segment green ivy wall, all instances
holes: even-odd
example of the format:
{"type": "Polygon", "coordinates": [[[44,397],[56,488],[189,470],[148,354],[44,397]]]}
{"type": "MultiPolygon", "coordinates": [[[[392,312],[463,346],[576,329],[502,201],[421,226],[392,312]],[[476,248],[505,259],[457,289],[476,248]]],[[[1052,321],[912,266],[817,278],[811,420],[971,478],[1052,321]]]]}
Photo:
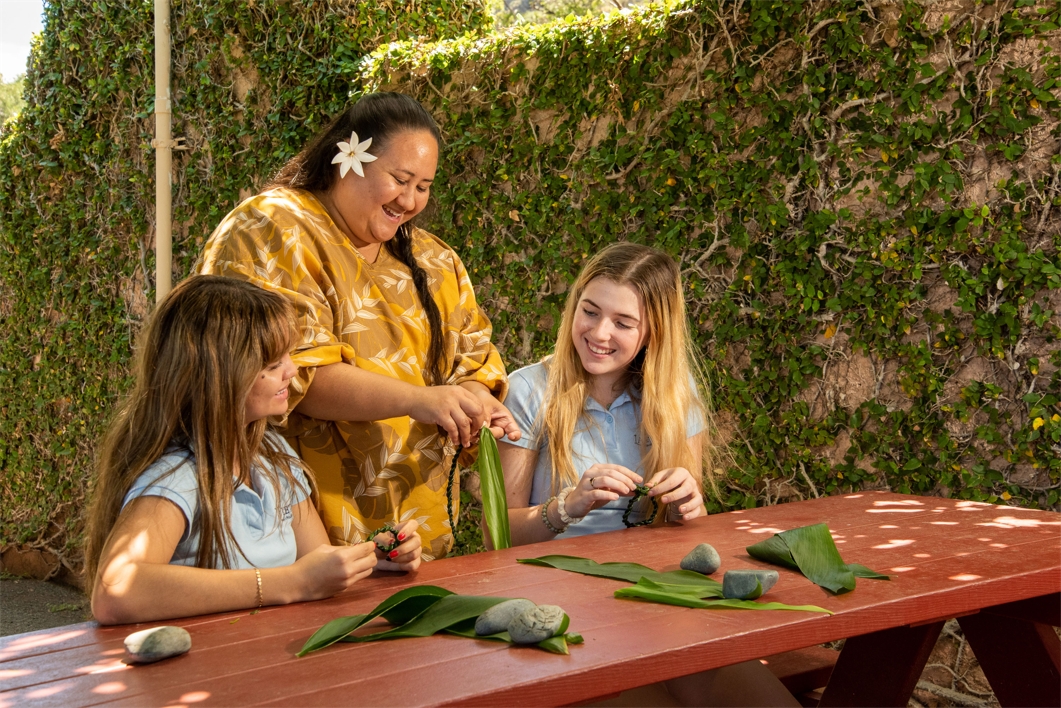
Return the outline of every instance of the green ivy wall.
{"type": "MultiPolygon", "coordinates": [[[[1061,466],[1061,322],[1061,55],[1061,8],[1052,1],[692,1],[491,34],[481,9],[417,2],[403,8],[353,3],[339,16],[324,3],[244,2],[175,4],[175,131],[190,147],[175,163],[176,277],[183,276],[212,227],[354,92],[387,88],[417,95],[441,121],[446,142],[432,216],[424,223],[460,251],[495,326],[495,340],[511,368],[533,361],[549,350],[566,289],[588,255],[617,238],[656,244],[681,260],[699,349],[711,380],[720,428],[736,463],[721,472],[716,510],[873,488],[1057,509],[1061,466]]],[[[130,342],[152,299],[151,41],[149,4],[96,3],[97,14],[74,1],[50,4],[46,36],[37,48],[28,106],[0,148],[0,285],[0,455],[3,546],[39,549],[75,569],[79,522],[93,451],[114,398],[126,387],[130,342]]]]}

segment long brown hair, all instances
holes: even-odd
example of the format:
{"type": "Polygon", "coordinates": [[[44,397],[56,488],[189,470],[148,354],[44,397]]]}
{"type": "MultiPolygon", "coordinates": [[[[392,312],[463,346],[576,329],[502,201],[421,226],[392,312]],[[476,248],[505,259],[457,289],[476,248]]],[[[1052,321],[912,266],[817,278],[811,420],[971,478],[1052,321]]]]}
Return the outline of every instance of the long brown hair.
{"type": "MultiPolygon", "coordinates": [[[[350,138],[351,132],[356,132],[360,140],[372,139],[372,152],[382,152],[398,134],[408,131],[425,131],[431,134],[441,149],[441,133],[435,120],[419,102],[403,94],[390,92],[368,93],[335,117],[308,142],[301,152],[284,165],[265,188],[285,187],[319,193],[329,192],[338,179],[338,166],[331,163],[336,154],[336,143],[350,138]]],[[[430,341],[425,371],[428,384],[444,384],[450,371],[445,359],[444,336],[441,315],[430,291],[426,271],[419,265],[412,251],[412,224],[408,221],[400,226],[395,237],[385,243],[385,247],[392,256],[409,268],[416,291],[428,320],[430,341]]]]}
{"type": "Polygon", "coordinates": [[[575,484],[578,478],[572,460],[571,441],[577,425],[583,417],[590,379],[574,346],[571,330],[579,303],[587,285],[599,277],[631,288],[640,296],[647,318],[647,343],[630,364],[624,381],[625,387],[640,402],[642,439],[653,442],[650,448],[642,441],[642,466],[646,480],[661,470],[679,466],[687,468],[701,484],[704,476],[711,481],[713,447],[709,413],[701,373],[692,352],[686,317],[680,271],[674,260],[663,251],[643,245],[623,242],[608,246],[588,262],[569,292],[553,355],[547,361],[548,375],[542,415],[543,432],[547,435],[553,467],[553,493],[563,485],[575,484]],[[687,440],[686,422],[690,415],[700,417],[705,424],[700,470],[693,468],[694,457],[687,440]],[[689,381],[696,381],[696,389],[690,388],[689,381]]]}
{"type": "Polygon", "coordinates": [[[135,365],[135,384],[113,418],[100,451],[88,514],[86,550],[86,580],[93,587],[101,554],[121,511],[123,499],[138,477],[170,449],[178,448],[194,456],[200,523],[200,544],[196,558],[196,566],[228,568],[232,566],[230,508],[237,480],[249,483],[252,464],[263,471],[280,499],[282,475],[291,490],[299,485],[291,468],[302,464],[284,451],[278,438],[266,434],[267,420],[245,423],[245,402],[259,372],[291,350],[296,332],[292,307],[285,298],[243,281],[212,275],[196,275],[180,283],[156,309],[140,339],[135,365]]]}

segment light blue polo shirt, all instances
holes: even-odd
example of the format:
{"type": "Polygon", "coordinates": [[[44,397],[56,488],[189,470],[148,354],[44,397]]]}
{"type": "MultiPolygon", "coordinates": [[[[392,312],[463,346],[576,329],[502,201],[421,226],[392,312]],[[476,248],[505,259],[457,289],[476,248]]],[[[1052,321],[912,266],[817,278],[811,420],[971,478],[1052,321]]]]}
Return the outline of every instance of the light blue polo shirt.
{"type": "MultiPolygon", "coordinates": [[[[308,497],[309,487],[303,471],[296,465],[292,467],[299,486],[294,491],[279,473],[281,496],[278,500],[270,483],[259,466],[252,466],[250,486],[240,482],[235,490],[231,511],[231,531],[242,552],[230,544],[230,559],[235,569],[282,567],[294,563],[297,556],[296,542],[292,528],[293,507],[308,497]]],[[[182,512],[186,523],[184,532],[169,563],[194,567],[200,540],[200,519],[194,458],[190,450],[169,450],[139,476],[123,500],[123,508],[133,500],[143,496],[158,496],[173,502],[182,512]]],[[[297,455],[283,438],[271,433],[266,433],[282,445],[283,451],[297,459],[297,455]]]]}
{"type": "MultiPolygon", "coordinates": [[[[607,409],[587,396],[585,414],[580,419],[571,442],[572,463],[579,478],[595,463],[608,463],[621,465],[643,476],[641,453],[641,409],[639,403],[624,391],[607,409]]],[[[529,505],[543,504],[551,496],[552,464],[547,437],[541,430],[540,414],[547,383],[547,369],[542,362],[520,369],[509,375],[509,392],[504,402],[523,434],[515,443],[504,438],[503,443],[538,451],[529,505]]],[[[620,498],[592,511],[578,524],[570,526],[556,538],[567,538],[626,528],[621,518],[629,502],[629,496],[620,498]]],[[[691,411],[686,421],[687,439],[703,431],[704,424],[695,411],[691,411]]],[[[652,441],[647,439],[646,448],[651,447],[652,441]]]]}

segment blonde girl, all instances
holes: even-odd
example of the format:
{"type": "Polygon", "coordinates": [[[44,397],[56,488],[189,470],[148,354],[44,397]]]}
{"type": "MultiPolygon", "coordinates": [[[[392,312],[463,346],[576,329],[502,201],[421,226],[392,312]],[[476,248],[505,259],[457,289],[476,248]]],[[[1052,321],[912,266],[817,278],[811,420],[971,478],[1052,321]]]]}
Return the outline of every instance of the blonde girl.
{"type": "Polygon", "coordinates": [[[156,310],[140,342],[133,389],[111,425],[102,446],[88,519],[86,565],[94,616],[103,624],[140,622],[330,597],[370,574],[375,567],[412,570],[420,563],[420,541],[414,521],[397,530],[404,542],[387,557],[378,557],[374,542],[333,548],[317,513],[313,482],[283,438],[268,429],[266,418],[286,413],[289,384],[297,371],[288,355],[295,336],[292,309],[284,298],[242,281],[215,276],[195,276],[178,285],[156,310]]]}
{"type": "MultiPolygon", "coordinates": [[[[667,254],[647,246],[621,242],[606,248],[590,260],[570,290],[553,356],[510,375],[510,388],[505,403],[524,435],[517,441],[498,441],[509,506],[511,540],[514,545],[620,529],[647,521],[644,502],[639,517],[624,516],[636,486],[646,483],[649,497],[663,505],[655,519],[690,520],[705,514],[701,481],[714,453],[708,433],[709,414],[697,391],[697,371],[691,352],[679,267],[667,254]]],[[[756,660],[662,682],[619,699],[621,705],[799,706],[775,676],[756,660]]]]}
{"type": "MultiPolygon", "coordinates": [[[[553,356],[510,375],[510,390],[505,402],[525,437],[518,441],[502,441],[499,445],[507,490],[512,540],[515,545],[625,528],[635,517],[622,518],[636,487],[647,480],[649,497],[667,506],[659,511],[657,519],[689,520],[705,514],[700,473],[710,446],[704,431],[707,414],[696,388],[678,266],[665,252],[628,242],[611,245],[590,260],[570,291],[553,356]]],[[[643,502],[639,519],[644,520],[649,504],[643,502]]]]}

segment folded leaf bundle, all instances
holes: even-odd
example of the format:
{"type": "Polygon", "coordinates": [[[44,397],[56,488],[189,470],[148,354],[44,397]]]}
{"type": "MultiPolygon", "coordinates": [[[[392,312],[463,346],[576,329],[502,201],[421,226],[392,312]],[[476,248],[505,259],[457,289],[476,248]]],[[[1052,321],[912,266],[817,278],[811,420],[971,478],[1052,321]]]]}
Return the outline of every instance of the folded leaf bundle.
{"type": "Polygon", "coordinates": [[[518,559],[520,563],[549,567],[596,577],[632,582],[633,586],[619,589],[614,592],[615,598],[627,598],[693,608],[713,609],[792,610],[819,612],[833,614],[828,610],[812,605],[793,606],[775,602],[765,603],[739,599],[723,599],[722,583],[692,571],[680,570],[661,572],[636,563],[615,562],[599,564],[592,560],[578,557],[562,555],[548,555],[536,558],[518,559]]]}
{"type": "Polygon", "coordinates": [[[504,480],[497,444],[488,427],[484,426],[480,432],[480,446],[478,464],[480,479],[483,512],[493,549],[498,550],[511,547],[508,513],[504,480]]]}
{"type": "MultiPolygon", "coordinates": [[[[488,608],[511,598],[458,595],[438,586],[422,585],[404,589],[387,598],[368,614],[343,617],[329,622],[314,633],[296,655],[301,657],[340,641],[357,643],[409,637],[426,637],[440,632],[458,636],[512,642],[507,632],[477,638],[474,631],[475,619],[488,608]],[[353,635],[355,631],[381,616],[391,624],[391,628],[364,635],[353,635]]],[[[569,644],[582,643],[581,635],[564,633],[570,620],[566,616],[560,633],[535,645],[552,653],[567,654],[569,644]]]]}
{"type": "Polygon", "coordinates": [[[862,565],[844,563],[826,524],[822,523],[784,531],[745,549],[754,558],[800,572],[814,583],[834,593],[839,594],[854,590],[857,577],[874,579],[889,580],[890,576],[878,573],[862,565]]]}

